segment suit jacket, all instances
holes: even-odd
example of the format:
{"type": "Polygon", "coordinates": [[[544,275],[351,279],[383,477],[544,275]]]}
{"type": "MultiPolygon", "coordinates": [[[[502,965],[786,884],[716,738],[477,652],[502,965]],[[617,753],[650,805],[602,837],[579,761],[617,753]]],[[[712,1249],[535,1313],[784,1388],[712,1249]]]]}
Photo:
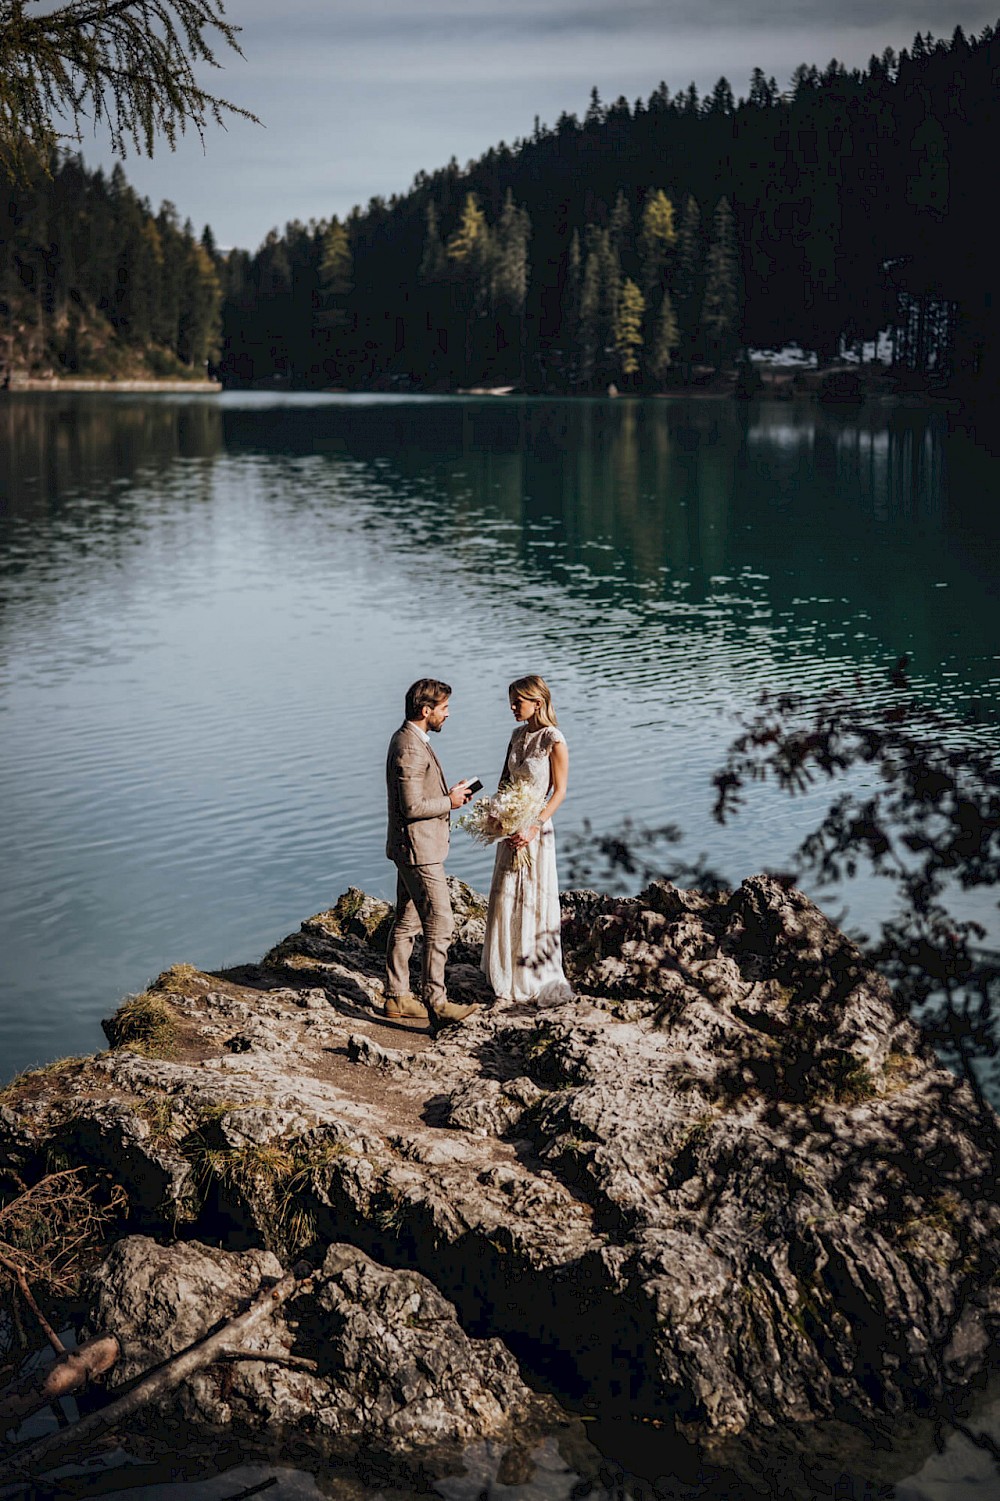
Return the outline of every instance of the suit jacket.
{"type": "Polygon", "coordinates": [[[406,721],[390,740],[386,766],[388,825],[386,854],[395,864],[418,865],[443,863],[449,849],[451,801],[444,774],[436,755],[416,731],[406,721]]]}

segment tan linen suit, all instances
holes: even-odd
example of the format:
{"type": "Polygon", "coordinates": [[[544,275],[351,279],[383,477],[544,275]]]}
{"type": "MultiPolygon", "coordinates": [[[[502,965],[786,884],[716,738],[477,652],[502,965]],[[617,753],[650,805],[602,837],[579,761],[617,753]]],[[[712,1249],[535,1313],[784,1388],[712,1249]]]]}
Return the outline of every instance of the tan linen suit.
{"type": "Polygon", "coordinates": [[[417,932],[423,929],[424,941],[422,987],[424,1003],[434,1011],[447,1000],[444,979],[447,952],[454,932],[454,921],[443,865],[449,848],[451,800],[442,768],[430,746],[407,721],[390,740],[386,768],[388,823],[386,855],[397,867],[396,917],[388,939],[385,995],[401,995],[410,992],[409,962],[417,932]]]}

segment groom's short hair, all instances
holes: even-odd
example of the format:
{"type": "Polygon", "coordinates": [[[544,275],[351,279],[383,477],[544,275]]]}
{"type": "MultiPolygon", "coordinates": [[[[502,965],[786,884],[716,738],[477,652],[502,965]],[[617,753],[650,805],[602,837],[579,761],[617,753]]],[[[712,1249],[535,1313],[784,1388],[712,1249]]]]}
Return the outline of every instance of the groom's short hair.
{"type": "Polygon", "coordinates": [[[413,683],[407,691],[405,702],[405,712],[407,720],[412,721],[419,719],[423,707],[433,708],[451,696],[452,690],[451,686],[440,680],[429,678],[422,678],[413,683]]]}

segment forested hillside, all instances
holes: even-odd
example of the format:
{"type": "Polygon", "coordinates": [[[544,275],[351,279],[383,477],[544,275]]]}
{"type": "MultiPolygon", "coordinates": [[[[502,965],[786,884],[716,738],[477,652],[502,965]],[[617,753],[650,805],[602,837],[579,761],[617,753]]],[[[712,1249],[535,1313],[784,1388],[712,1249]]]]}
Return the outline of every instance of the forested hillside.
{"type": "Polygon", "coordinates": [[[48,174],[37,164],[26,178],[5,180],[0,198],[0,371],[87,376],[205,376],[207,362],[218,354],[221,290],[210,232],[197,241],[190,223],[182,226],[172,205],[164,203],[157,214],[131,190],[120,165],[109,176],[86,170],[78,156],[65,154],[52,158],[48,174]]]}
{"type": "Polygon", "coordinates": [[[295,224],[269,236],[255,255],[233,253],[225,268],[223,367],[227,378],[248,382],[278,375],[305,384],[454,386],[522,382],[531,388],[590,389],[608,383],[655,387],[698,362],[726,361],[744,343],[767,347],[792,338],[828,357],[848,340],[897,322],[897,359],[903,366],[973,379],[987,375],[996,343],[992,248],[982,220],[990,192],[982,167],[997,158],[1000,25],[968,40],[959,29],[948,43],[919,35],[909,50],[872,59],[866,69],[801,66],[785,89],[755,69],[745,98],[737,100],[725,78],[703,99],[693,87],[673,96],[662,83],[645,101],[602,104],[595,93],[583,119],[568,115],[510,147],[502,143],[463,170],[455,163],[417,179],[408,193],[354,212],[345,223],[295,224]]]}
{"type": "Polygon", "coordinates": [[[796,341],[830,359],[841,344],[894,326],[897,369],[971,390],[996,386],[997,317],[991,237],[986,228],[990,167],[1000,145],[1000,23],[967,40],[959,28],[948,43],[919,35],[909,50],[872,59],[866,69],[801,66],[785,88],[756,68],[740,100],[724,78],[702,99],[693,86],[673,96],[663,83],[645,100],[602,103],[595,92],[583,119],[568,114],[511,146],[501,143],[475,162],[419,175],[408,192],[337,218],[272,231],[257,251],[216,252],[210,229],[198,240],[167,203],[155,215],[116,168],[109,180],[67,154],[0,194],[0,367],[75,373],[204,373],[206,360],[230,383],[426,389],[507,385],[533,390],[657,389],[732,362],[743,348],[796,341]]]}

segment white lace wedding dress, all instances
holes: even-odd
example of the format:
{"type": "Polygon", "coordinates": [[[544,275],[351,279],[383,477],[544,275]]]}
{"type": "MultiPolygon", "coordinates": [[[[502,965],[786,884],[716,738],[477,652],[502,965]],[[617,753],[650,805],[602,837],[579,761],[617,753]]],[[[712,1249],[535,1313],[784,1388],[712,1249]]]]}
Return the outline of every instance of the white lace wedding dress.
{"type": "MultiPolygon", "coordinates": [[[[503,1000],[562,999],[572,994],[562,967],[559,900],[554,831],[550,820],[542,824],[540,834],[530,845],[530,863],[514,865],[514,852],[507,840],[498,841],[487,914],[482,966],[496,995],[503,1000]]],[[[561,731],[548,725],[535,730],[520,724],[512,736],[505,771],[505,779],[530,779],[541,796],[546,798],[551,790],[550,753],[553,744],[566,741],[561,731]]]]}

